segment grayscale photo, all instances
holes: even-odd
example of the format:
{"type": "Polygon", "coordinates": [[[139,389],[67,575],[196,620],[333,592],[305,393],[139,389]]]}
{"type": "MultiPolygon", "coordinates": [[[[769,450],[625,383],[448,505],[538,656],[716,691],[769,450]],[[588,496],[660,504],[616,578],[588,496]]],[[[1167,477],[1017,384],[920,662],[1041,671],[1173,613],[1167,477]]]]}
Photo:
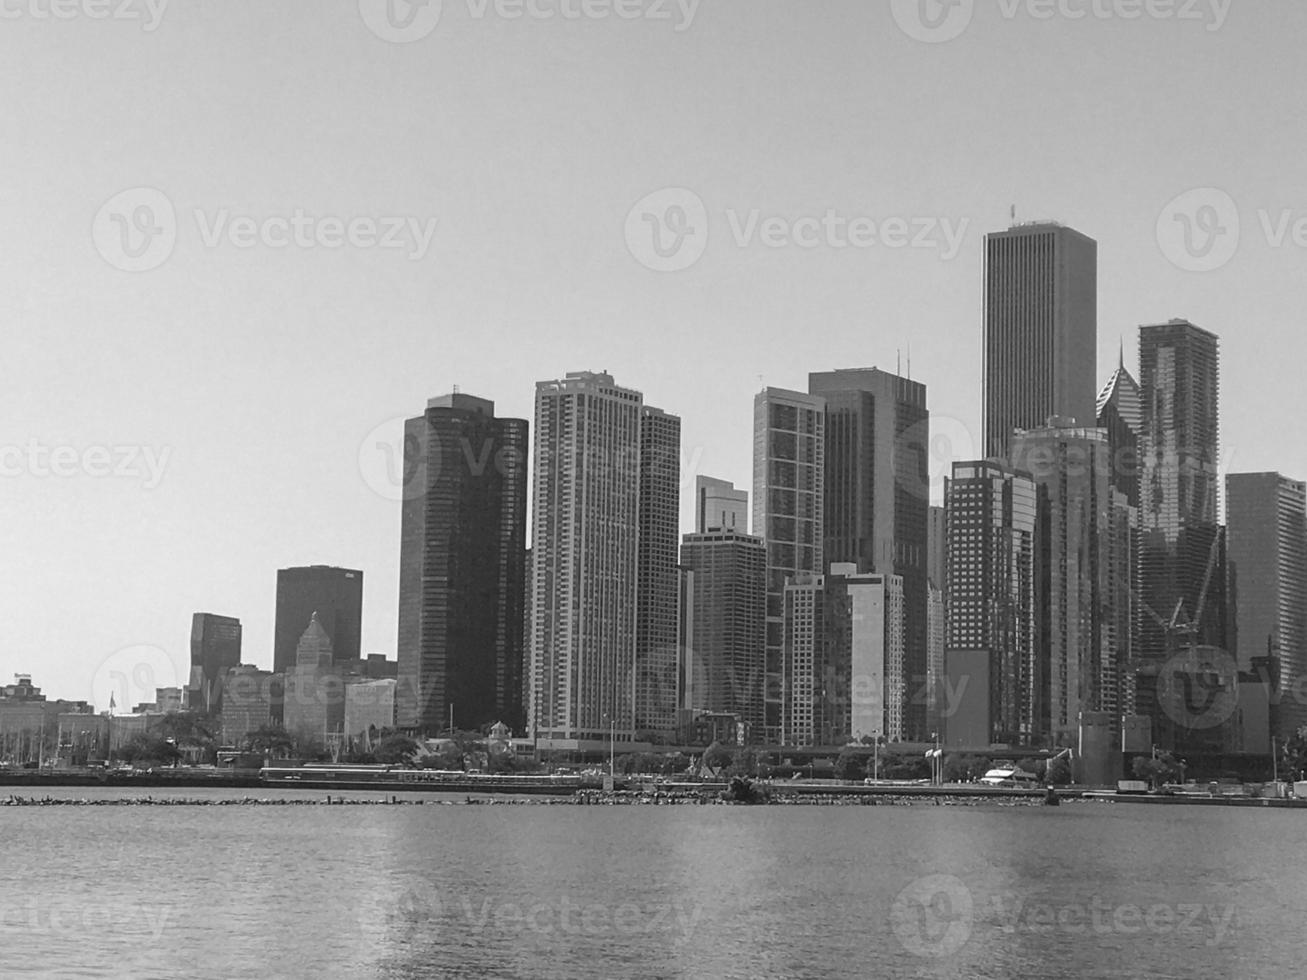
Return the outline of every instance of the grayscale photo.
{"type": "Polygon", "coordinates": [[[0,977],[96,980],[1086,980],[1286,980],[1301,976],[1307,878],[1296,856],[1307,836],[1307,207],[1302,110],[1307,4],[1269,0],[0,0],[0,647],[0,977]]]}

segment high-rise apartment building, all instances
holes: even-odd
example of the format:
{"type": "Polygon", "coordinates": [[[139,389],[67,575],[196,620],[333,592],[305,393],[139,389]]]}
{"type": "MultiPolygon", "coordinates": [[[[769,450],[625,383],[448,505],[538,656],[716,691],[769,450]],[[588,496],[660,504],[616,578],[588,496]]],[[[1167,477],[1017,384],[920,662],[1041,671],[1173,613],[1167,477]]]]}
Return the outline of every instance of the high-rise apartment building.
{"type": "Polygon", "coordinates": [[[853,563],[834,563],[828,575],[797,574],[786,583],[784,601],[782,745],[829,746],[880,737],[896,742],[904,739],[904,615],[902,582],[900,576],[858,573],[853,563]]]}
{"type": "Polygon", "coordinates": [[[948,559],[946,659],[949,651],[967,651],[967,656],[987,655],[988,669],[982,674],[988,688],[982,692],[973,681],[970,697],[979,699],[977,718],[983,719],[987,743],[1034,745],[1042,734],[1038,714],[1044,673],[1038,640],[1037,573],[1038,532],[1036,483],[1030,474],[993,461],[954,462],[946,490],[948,559]]]}
{"type": "Polygon", "coordinates": [[[363,571],[321,565],[282,569],[278,571],[274,647],[274,671],[281,673],[294,664],[297,645],[315,612],[320,624],[332,641],[336,661],[357,661],[360,657],[362,591],[363,571]]]}
{"type": "Polygon", "coordinates": [[[401,531],[397,709],[399,723],[434,735],[450,726],[473,730],[500,720],[519,733],[524,730],[523,695],[528,421],[494,416],[494,402],[459,392],[429,400],[426,411],[405,424],[405,486],[420,487],[422,492],[407,494],[402,504],[401,531]]]}
{"type": "Polygon", "coordinates": [[[560,380],[537,383],[535,399],[531,617],[531,643],[528,676],[528,729],[541,738],[564,740],[634,740],[636,729],[637,596],[639,579],[642,394],[619,386],[607,373],[575,372],[560,380]]]}
{"type": "Polygon", "coordinates": [[[908,737],[924,740],[930,738],[926,699],[917,695],[926,690],[928,670],[927,644],[929,471],[929,415],[924,384],[873,368],[810,373],[808,390],[826,401],[825,443],[824,560],[828,563],[853,563],[860,572],[899,576],[904,592],[904,643],[907,684],[903,709],[908,737]]]}
{"type": "Polygon", "coordinates": [[[697,714],[736,714],[753,736],[761,735],[763,724],[765,676],[766,547],[761,539],[725,528],[684,535],[681,551],[681,564],[690,574],[690,604],[693,614],[688,628],[685,671],[689,700],[681,707],[697,714]]]}
{"type": "Polygon", "coordinates": [[[1080,426],[1091,426],[1094,420],[1097,329],[1097,243],[1083,234],[1056,223],[1030,223],[986,236],[984,282],[984,414],[985,454],[990,459],[1008,460],[1012,431],[1043,426],[1052,415],[1075,420],[1080,426]]]}
{"type": "Polygon", "coordinates": [[[754,397],[753,532],[764,540],[767,551],[766,579],[764,741],[776,744],[782,737],[783,672],[786,580],[804,573],[820,576],[823,571],[823,503],[825,495],[825,401],[822,397],[778,388],[766,388],[754,397]]]}
{"type": "Polygon", "coordinates": [[[638,562],[636,612],[636,731],[671,736],[676,729],[678,701],[678,671],[681,655],[679,640],[678,564],[681,419],[648,405],[641,408],[640,422],[638,562]]]}
{"type": "Polygon", "coordinates": [[[1271,708],[1272,734],[1284,740],[1307,723],[1307,706],[1302,702],[1303,678],[1307,676],[1307,485],[1275,473],[1240,473],[1226,476],[1226,505],[1229,565],[1233,586],[1238,665],[1243,672],[1255,670],[1255,662],[1265,657],[1280,696],[1271,708]]]}
{"type": "Polygon", "coordinates": [[[1166,323],[1140,326],[1140,394],[1141,414],[1139,448],[1141,463],[1138,572],[1139,605],[1135,710],[1151,718],[1154,743],[1181,751],[1220,748],[1219,732],[1186,728],[1187,715],[1167,710],[1159,693],[1165,685],[1161,672],[1179,655],[1198,648],[1227,649],[1227,576],[1224,530],[1218,522],[1219,458],[1219,341],[1216,335],[1180,318],[1166,323]]]}
{"type": "Polygon", "coordinates": [[[241,664],[242,627],[238,618],[198,612],[193,615],[190,641],[191,653],[191,683],[188,687],[189,703],[193,710],[221,712],[224,686],[227,671],[241,664]]]}

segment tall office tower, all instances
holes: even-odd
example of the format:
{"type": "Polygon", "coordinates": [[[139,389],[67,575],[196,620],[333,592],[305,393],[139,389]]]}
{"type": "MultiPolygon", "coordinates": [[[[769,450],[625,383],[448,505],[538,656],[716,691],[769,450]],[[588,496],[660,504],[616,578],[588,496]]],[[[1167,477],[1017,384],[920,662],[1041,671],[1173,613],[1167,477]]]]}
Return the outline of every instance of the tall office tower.
{"type": "Polygon", "coordinates": [[[1240,670],[1248,672],[1259,666],[1254,662],[1264,658],[1282,696],[1271,712],[1272,733],[1281,739],[1289,737],[1307,722],[1307,706],[1299,695],[1307,667],[1307,484],[1287,479],[1277,473],[1229,474],[1226,479],[1226,504],[1229,563],[1234,590],[1234,618],[1238,637],[1237,656],[1240,670]]]}
{"type": "Polygon", "coordinates": [[[1141,490],[1139,582],[1142,609],[1139,654],[1145,661],[1160,662],[1175,652],[1176,643],[1187,644],[1190,631],[1198,644],[1225,648],[1224,591],[1221,532],[1217,524],[1219,443],[1219,343],[1216,335],[1179,319],[1140,328],[1140,369],[1142,486],[1141,490]]]}
{"type": "Polygon", "coordinates": [[[831,746],[883,736],[891,742],[904,739],[904,706],[903,594],[901,577],[857,572],[854,563],[834,563],[827,575],[800,574],[787,581],[784,600],[784,697],[782,705],[782,745],[831,746]]]}
{"type": "MultiPolygon", "coordinates": [[[[824,561],[855,564],[860,572],[896,575],[903,579],[907,692],[922,692],[927,682],[927,643],[929,474],[928,469],[929,418],[925,385],[873,368],[810,373],[809,392],[826,400],[824,528],[824,561]]],[[[927,740],[930,734],[925,698],[905,695],[909,702],[903,706],[909,738],[927,740]]]]}
{"type": "Polygon", "coordinates": [[[1106,639],[1124,665],[1117,702],[1104,709],[1133,716],[1136,709],[1136,660],[1142,627],[1139,582],[1141,460],[1139,450],[1142,420],[1142,405],[1139,385],[1125,366],[1122,344],[1118,367],[1098,394],[1096,424],[1107,436],[1111,462],[1110,486],[1114,499],[1110,514],[1123,525],[1115,529],[1109,539],[1117,546],[1105,558],[1111,565],[1112,592],[1105,610],[1106,639]]]}
{"type": "Polygon", "coordinates": [[[737,490],[731,482],[699,475],[696,479],[696,514],[695,531],[701,533],[716,529],[735,531],[741,534],[748,534],[748,491],[737,490]]]}
{"type": "Polygon", "coordinates": [[[1038,717],[1042,674],[1037,629],[1037,492],[1032,475],[995,462],[955,461],[946,489],[948,560],[946,657],[983,658],[985,668],[977,673],[987,681],[984,691],[972,680],[971,702],[977,723],[973,736],[979,744],[1035,744],[1042,733],[1038,717]]]}
{"type": "Polygon", "coordinates": [[[782,737],[783,667],[786,580],[802,573],[821,574],[823,570],[823,517],[826,401],[821,397],[777,388],[766,388],[754,397],[753,532],[764,540],[767,549],[764,722],[763,741],[776,745],[782,737]]]}
{"type": "Polygon", "coordinates": [[[428,400],[426,412],[405,422],[405,486],[416,489],[402,501],[398,627],[397,717],[400,725],[435,735],[452,725],[473,730],[500,720],[519,733],[524,729],[522,710],[528,422],[523,419],[495,417],[494,402],[459,392],[428,400]]]}
{"type": "Polygon", "coordinates": [[[984,412],[985,454],[989,459],[1008,460],[1013,430],[1042,427],[1052,415],[1075,419],[1079,425],[1090,426],[1095,418],[1094,392],[1097,336],[1097,242],[1078,232],[1055,223],[1030,223],[986,236],[984,283],[984,412]]]}
{"type": "Polygon", "coordinates": [[[531,645],[528,678],[528,727],[541,738],[571,740],[633,740],[636,732],[635,703],[636,612],[638,584],[640,469],[642,394],[616,385],[608,373],[574,372],[561,379],[536,384],[533,495],[531,645]]]}
{"type": "Polygon", "coordinates": [[[678,639],[678,562],[681,419],[646,405],[640,410],[639,525],[636,618],[636,730],[669,736],[675,733],[677,719],[678,671],[681,655],[678,639]]]}
{"type": "Polygon", "coordinates": [[[221,712],[225,678],[228,670],[240,665],[242,628],[238,618],[198,612],[193,615],[190,643],[191,651],[191,683],[188,690],[191,709],[196,710],[221,712]]]}
{"type": "Polygon", "coordinates": [[[249,665],[241,665],[226,670],[223,679],[225,693],[222,720],[222,736],[224,744],[244,750],[249,734],[282,720],[274,717],[274,703],[280,715],[283,711],[284,688],[281,676],[249,665]]]}
{"type": "Polygon", "coordinates": [[[1120,704],[1126,655],[1110,631],[1109,600],[1119,586],[1111,580],[1115,564],[1110,558],[1129,544],[1113,538],[1129,526],[1115,513],[1108,439],[1102,429],[1077,427],[1068,420],[1054,418],[1047,427],[1013,434],[1013,466],[1031,473],[1037,487],[1037,527],[1041,527],[1036,562],[1038,624],[1036,644],[1042,661],[1035,715],[1036,732],[1050,735],[1055,746],[1079,746],[1081,712],[1114,712],[1120,704]]]}
{"type": "Polygon", "coordinates": [[[683,536],[680,561],[690,576],[690,606],[693,618],[688,622],[684,687],[687,697],[681,707],[695,714],[737,714],[751,740],[762,736],[764,714],[766,578],[767,550],[762,539],[727,529],[717,529],[683,536]]]}
{"type": "Polygon", "coordinates": [[[280,674],[294,664],[297,645],[315,611],[320,624],[332,640],[336,662],[360,659],[361,612],[363,571],[320,565],[282,569],[278,571],[274,647],[274,670],[280,674]]]}

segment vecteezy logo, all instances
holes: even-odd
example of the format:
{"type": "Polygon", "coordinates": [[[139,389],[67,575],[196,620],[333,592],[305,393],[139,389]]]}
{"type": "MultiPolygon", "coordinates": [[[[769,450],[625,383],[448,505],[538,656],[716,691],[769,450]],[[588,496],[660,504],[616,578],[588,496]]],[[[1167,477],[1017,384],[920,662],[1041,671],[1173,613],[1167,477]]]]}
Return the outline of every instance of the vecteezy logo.
{"type": "Polygon", "coordinates": [[[891,0],[892,14],[900,29],[911,38],[926,43],[941,43],[955,39],[967,29],[974,15],[974,0],[891,0]]]}
{"type": "Polygon", "coordinates": [[[420,934],[429,939],[435,932],[443,909],[439,892],[429,883],[423,880],[416,880],[396,897],[388,894],[382,897],[365,899],[358,911],[360,923],[366,933],[420,934]]]}
{"type": "Polygon", "coordinates": [[[372,430],[360,445],[358,455],[359,470],[366,484],[375,492],[386,499],[394,501],[412,500],[424,496],[434,484],[440,470],[442,451],[436,435],[429,427],[423,426],[420,432],[409,431],[404,418],[400,417],[383,423],[372,430]]]}
{"type": "Polygon", "coordinates": [[[891,908],[890,916],[892,929],[900,944],[909,952],[919,956],[936,958],[950,956],[957,952],[970,937],[973,919],[973,901],[970,891],[959,878],[949,875],[932,875],[915,880],[898,893],[891,908]]]}
{"type": "Polygon", "coordinates": [[[173,204],[167,196],[155,188],[137,187],[120,192],[106,202],[96,214],[92,228],[93,241],[98,252],[109,264],[122,271],[135,272],[149,271],[163,264],[171,255],[176,242],[177,224],[173,204]]]}
{"type": "Polygon", "coordinates": [[[708,220],[705,205],[698,195],[685,188],[670,187],[651,193],[639,201],[628,213],[625,224],[625,238],[628,249],[639,262],[651,270],[666,272],[685,270],[699,260],[706,249],[708,240],[708,220]]]}
{"type": "Polygon", "coordinates": [[[953,463],[978,459],[976,440],[970,428],[960,420],[934,413],[928,418],[912,426],[905,432],[906,443],[916,456],[910,455],[907,469],[896,469],[896,481],[920,499],[931,499],[936,489],[942,489],[946,480],[951,478],[953,463]]]}
{"type": "Polygon", "coordinates": [[[360,15],[367,27],[377,36],[383,40],[394,43],[410,43],[426,37],[435,29],[440,19],[442,10],[442,0],[359,0],[360,15]]]}
{"type": "Polygon", "coordinates": [[[1157,681],[1158,700],[1164,713],[1179,726],[1192,730],[1204,730],[1217,727],[1229,719],[1238,707],[1238,664],[1230,654],[1216,647],[1200,646],[1175,654],[1163,664],[1157,681]]]}
{"type": "Polygon", "coordinates": [[[1236,253],[1240,239],[1240,217],[1236,202],[1224,191],[1210,187],[1190,190],[1180,195],[1167,204],[1158,219],[1156,233],[1162,252],[1172,264],[1185,271],[1200,272],[1213,271],[1226,265],[1236,253]]]}

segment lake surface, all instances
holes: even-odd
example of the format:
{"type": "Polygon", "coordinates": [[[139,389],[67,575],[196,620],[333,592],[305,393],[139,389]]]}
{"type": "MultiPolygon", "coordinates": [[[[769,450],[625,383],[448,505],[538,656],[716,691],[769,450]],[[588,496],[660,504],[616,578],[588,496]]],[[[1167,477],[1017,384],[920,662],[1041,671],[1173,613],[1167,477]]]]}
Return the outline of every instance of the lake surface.
{"type": "MultiPolygon", "coordinates": [[[[259,978],[268,977],[727,978],[780,977],[1038,978],[1145,977],[1262,979],[1304,976],[1301,928],[1307,919],[1306,814],[1293,812],[1071,803],[1055,809],[1017,806],[718,807],[441,806],[426,805],[355,807],[0,807],[5,854],[0,866],[0,976],[259,978]]],[[[150,796],[325,798],[325,792],[153,791],[150,796]]],[[[48,795],[121,798],[129,792],[65,789],[48,795]]]]}

